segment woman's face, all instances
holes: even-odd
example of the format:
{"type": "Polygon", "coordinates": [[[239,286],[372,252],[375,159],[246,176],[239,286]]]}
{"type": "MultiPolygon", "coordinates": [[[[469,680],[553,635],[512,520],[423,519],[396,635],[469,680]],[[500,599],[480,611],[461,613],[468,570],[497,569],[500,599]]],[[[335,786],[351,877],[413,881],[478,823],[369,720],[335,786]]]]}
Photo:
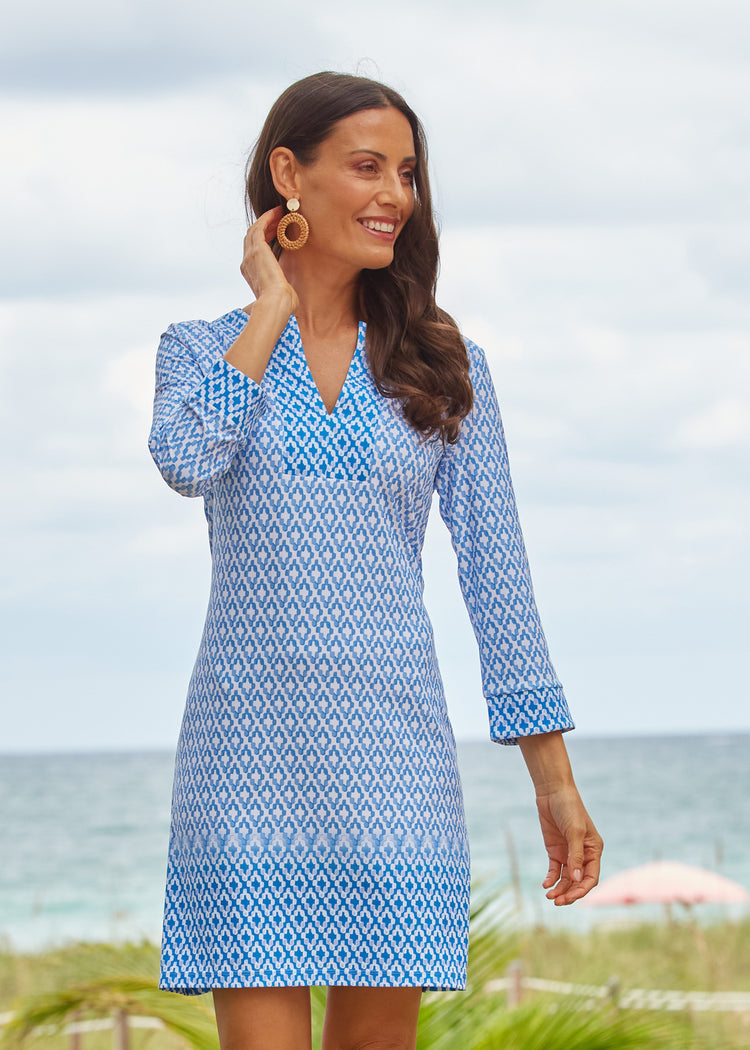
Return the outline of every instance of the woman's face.
{"type": "Polygon", "coordinates": [[[414,169],[417,161],[410,123],[399,110],[389,107],[361,111],[339,121],[319,147],[316,159],[310,165],[298,168],[300,211],[308,221],[310,229],[309,239],[304,251],[359,270],[387,267],[392,261],[395,242],[412,213],[414,205],[414,169]]]}

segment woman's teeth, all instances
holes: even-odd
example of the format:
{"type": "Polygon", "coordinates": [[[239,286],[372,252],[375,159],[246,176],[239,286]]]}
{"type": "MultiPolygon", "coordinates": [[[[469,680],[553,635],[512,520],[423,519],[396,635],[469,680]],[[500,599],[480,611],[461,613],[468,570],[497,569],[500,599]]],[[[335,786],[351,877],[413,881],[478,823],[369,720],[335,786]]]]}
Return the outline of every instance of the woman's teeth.
{"type": "Polygon", "coordinates": [[[363,220],[362,223],[366,228],[380,232],[393,233],[395,229],[395,224],[393,223],[379,222],[367,220],[363,220]]]}

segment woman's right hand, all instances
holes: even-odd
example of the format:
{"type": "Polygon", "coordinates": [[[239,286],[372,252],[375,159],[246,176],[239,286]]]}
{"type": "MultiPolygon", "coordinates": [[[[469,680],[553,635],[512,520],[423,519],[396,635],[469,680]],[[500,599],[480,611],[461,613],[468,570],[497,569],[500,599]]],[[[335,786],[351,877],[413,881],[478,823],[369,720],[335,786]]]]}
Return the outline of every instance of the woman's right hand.
{"type": "Polygon", "coordinates": [[[281,205],[262,214],[248,229],[244,239],[243,256],[240,268],[243,276],[250,287],[257,301],[263,300],[269,304],[277,303],[280,311],[286,313],[286,319],[298,309],[299,301],[295,290],[287,280],[279,263],[270,247],[284,210],[281,205]]]}
{"type": "Polygon", "coordinates": [[[299,306],[297,294],[287,279],[270,246],[270,242],[274,237],[284,209],[280,206],[262,214],[248,230],[245,236],[243,258],[240,269],[255,296],[255,302],[245,311],[250,315],[240,334],[224,356],[226,361],[260,384],[276,343],[299,306]]]}

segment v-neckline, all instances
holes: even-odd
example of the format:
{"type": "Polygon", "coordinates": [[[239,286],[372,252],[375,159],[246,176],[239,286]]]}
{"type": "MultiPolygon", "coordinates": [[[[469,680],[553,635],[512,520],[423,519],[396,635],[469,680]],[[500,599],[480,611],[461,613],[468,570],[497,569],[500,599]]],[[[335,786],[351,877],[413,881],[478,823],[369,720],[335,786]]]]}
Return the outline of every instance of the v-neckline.
{"type": "Polygon", "coordinates": [[[355,363],[358,359],[364,339],[364,322],[359,320],[358,325],[356,344],[345,377],[334,404],[333,408],[329,413],[322,395],[313,375],[307,360],[296,315],[292,313],[289,322],[293,327],[296,338],[295,343],[299,351],[301,362],[309,382],[314,392],[320,407],[329,420],[335,416],[344,398],[354,370],[355,363]]]}

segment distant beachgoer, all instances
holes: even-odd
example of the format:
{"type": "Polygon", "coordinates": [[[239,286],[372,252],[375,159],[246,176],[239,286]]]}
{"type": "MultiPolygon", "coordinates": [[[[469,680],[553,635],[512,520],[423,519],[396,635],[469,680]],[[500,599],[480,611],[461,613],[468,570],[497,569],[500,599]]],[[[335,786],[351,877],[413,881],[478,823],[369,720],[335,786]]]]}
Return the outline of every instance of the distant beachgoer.
{"type": "MultiPolygon", "coordinates": [[[[470,883],[469,850],[455,745],[423,594],[421,551],[434,491],[457,554],[460,584],[478,641],[492,740],[519,744],[533,780],[549,865],[543,885],[556,905],[571,904],[598,881],[601,840],[576,790],[562,735],[573,723],[540,626],[512,487],[500,414],[485,355],[434,302],[438,254],[422,125],[399,94],[370,79],[322,72],[291,85],[271,108],[246,173],[250,224],[241,268],[255,301],[213,320],[171,324],[160,342],[150,451],[167,483],[180,494],[204,498],[213,568],[206,623],[189,687],[176,761],[159,987],[193,995],[212,989],[222,1050],[302,1050],[310,1045],[310,986],[328,986],[323,1048],[414,1047],[422,990],[466,987],[470,883]]],[[[466,176],[478,201],[486,189],[474,170],[466,176]]]]}

